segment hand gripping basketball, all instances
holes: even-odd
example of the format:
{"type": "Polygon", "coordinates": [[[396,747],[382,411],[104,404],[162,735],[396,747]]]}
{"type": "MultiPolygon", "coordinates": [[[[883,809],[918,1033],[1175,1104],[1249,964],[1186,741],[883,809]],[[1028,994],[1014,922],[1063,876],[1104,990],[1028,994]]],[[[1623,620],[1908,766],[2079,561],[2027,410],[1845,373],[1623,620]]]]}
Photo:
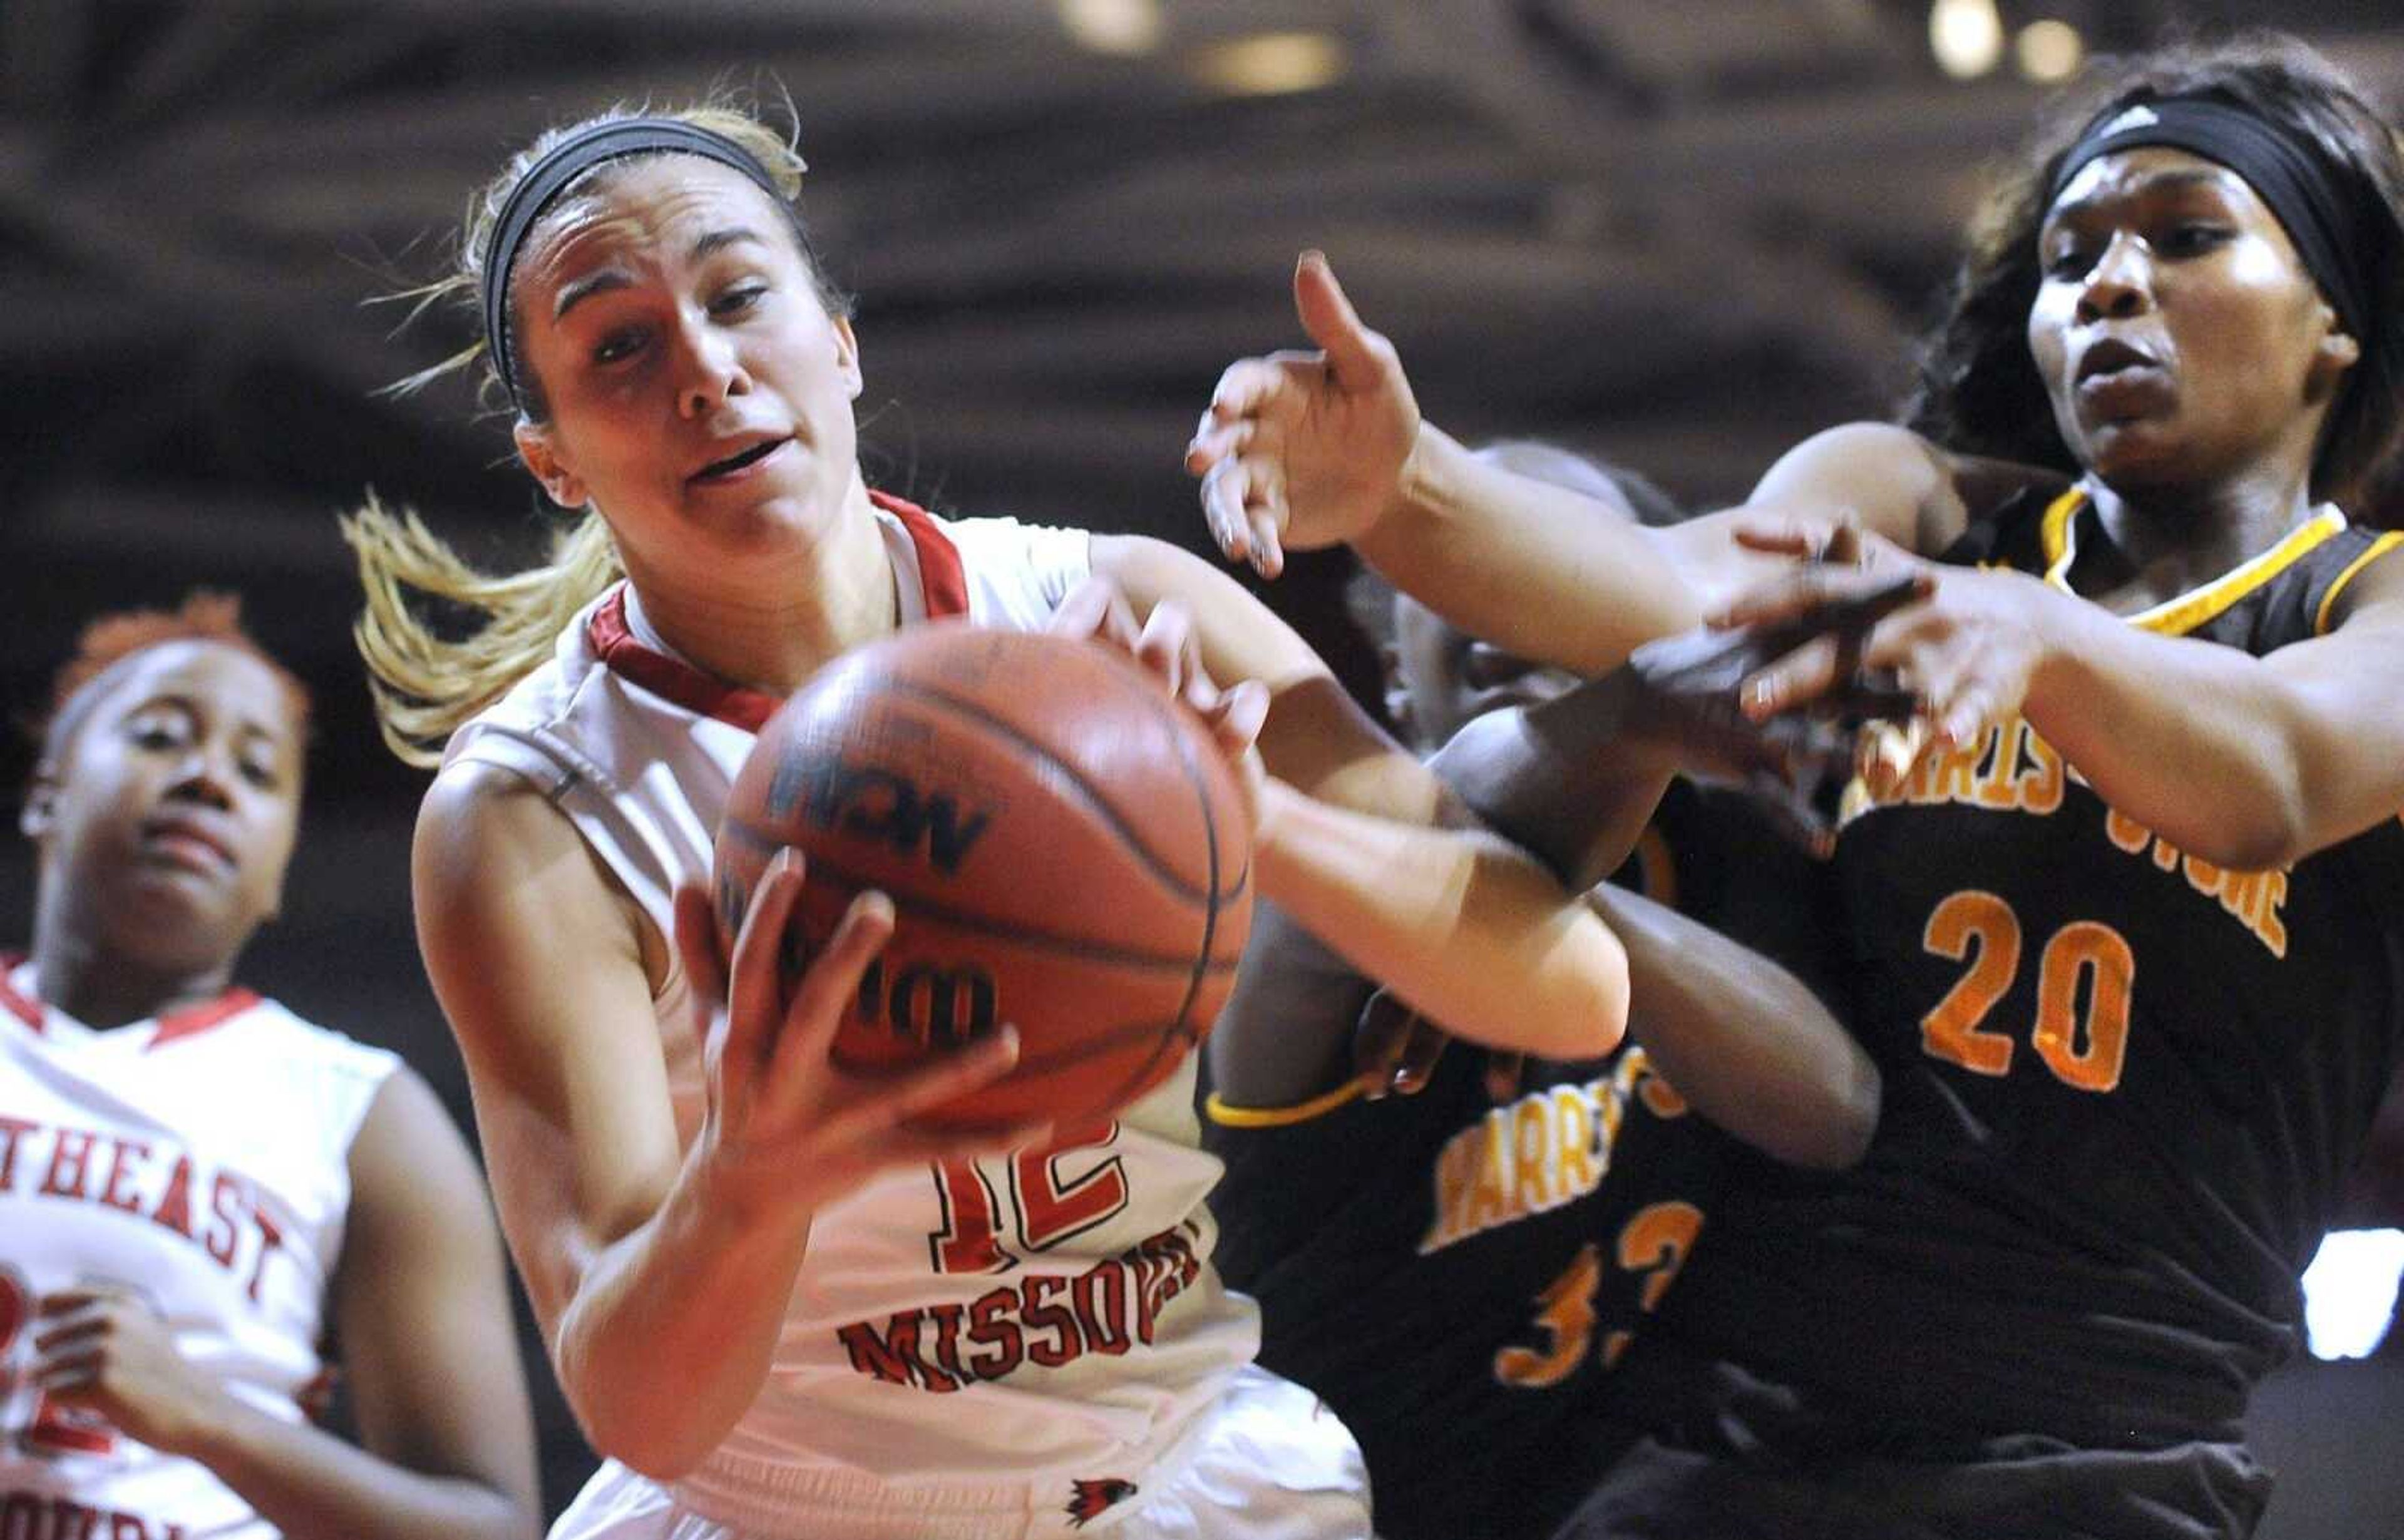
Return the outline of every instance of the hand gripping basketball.
{"type": "Polygon", "coordinates": [[[1420,427],[1419,409],[1397,354],[1388,338],[1363,326],[1322,254],[1311,250],[1298,260],[1293,286],[1298,315],[1318,351],[1281,351],[1240,360],[1224,371],[1186,453],[1186,469],[1201,479],[1201,503],[1211,536],[1229,560],[1247,560],[1265,578],[1281,572],[1284,549],[1315,549],[1356,539],[1373,526],[1397,496],[1420,427]]]}
{"type": "MultiPolygon", "coordinates": [[[[1251,831],[1223,743],[1161,685],[1167,668],[1183,699],[1208,701],[1227,733],[1248,746],[1260,713],[1183,664],[1191,650],[1171,619],[1139,644],[1153,670],[1091,640],[957,624],[915,626],[846,654],[819,672],[769,720],[731,787],[717,839],[714,900],[720,937],[734,936],[786,851],[806,853],[806,874],[791,902],[764,917],[763,946],[780,952],[790,996],[747,1013],[738,957],[731,1022],[788,1016],[778,1038],[806,1037],[804,1059],[855,1078],[991,1053],[1007,1022],[1020,1040],[1015,1065],[900,1110],[917,1128],[983,1133],[1036,1117],[1069,1127],[1107,1119],[1178,1073],[1229,991],[1250,919],[1251,831]]],[[[751,1050],[773,1063],[783,1048],[751,1050]]]]}
{"type": "Polygon", "coordinates": [[[885,1169],[1039,1143],[1049,1136],[1049,1122],[927,1126],[917,1114],[992,1084],[1018,1061],[1018,1035],[1009,1025],[956,1053],[896,1069],[847,1070],[834,1063],[831,1050],[846,1005],[893,931],[893,905],[881,892],[863,892],[850,903],[829,943],[796,974],[783,965],[799,948],[796,905],[805,877],[804,858],[790,848],[772,858],[748,905],[730,952],[723,947],[709,894],[690,885],[676,895],[675,936],[704,1037],[707,1110],[703,1140],[719,1174],[763,1200],[820,1206],[855,1189],[885,1169]]]}
{"type": "Polygon", "coordinates": [[[1052,634],[1097,641],[1127,654],[1160,681],[1165,690],[1201,718],[1236,774],[1248,825],[1257,827],[1267,775],[1255,744],[1270,705],[1269,690],[1258,680],[1243,680],[1223,689],[1210,679],[1203,664],[1188,610],[1174,599],[1161,602],[1139,627],[1125,595],[1108,577],[1086,578],[1055,609],[1048,628],[1052,634]]]}

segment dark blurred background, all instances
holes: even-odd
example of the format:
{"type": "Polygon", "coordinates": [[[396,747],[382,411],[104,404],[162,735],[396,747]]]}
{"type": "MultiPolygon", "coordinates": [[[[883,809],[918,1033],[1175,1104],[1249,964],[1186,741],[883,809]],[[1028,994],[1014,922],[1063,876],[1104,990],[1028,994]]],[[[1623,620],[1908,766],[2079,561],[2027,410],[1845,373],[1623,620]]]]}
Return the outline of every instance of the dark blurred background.
{"type": "MultiPolygon", "coordinates": [[[[373,301],[442,273],[467,194],[539,128],[617,101],[681,102],[717,87],[791,99],[813,171],[806,204],[836,281],[856,291],[870,388],[860,403],[873,480],[941,507],[1198,538],[1179,451],[1220,369],[1237,355],[1297,341],[1285,284],[1298,248],[1328,249],[1366,317],[1397,339],[1430,416],[1463,435],[1535,435],[1610,454],[1698,503],[1735,499],[1779,450],[1817,427],[1888,408],[1990,159],[2003,154],[2080,53],[2142,46],[2175,27],[2283,26],[2313,39],[2392,102],[2404,92],[2404,4],[2362,0],[50,0],[0,4],[0,708],[29,710],[84,617],[209,585],[242,591],[257,630],[317,690],[322,728],[287,917],[259,940],[245,973],[309,1016],[406,1052],[466,1119],[464,1084],[411,941],[404,863],[422,780],[379,746],[348,633],[356,590],[333,519],[370,485],[495,564],[530,554],[550,526],[496,421],[457,383],[396,400],[377,390],[467,343],[466,318],[373,301]]],[[[2399,1429],[2394,1360],[2294,1370],[2265,1396],[2264,1440],[2299,1477],[2273,1506],[2275,1533],[2404,1533],[2404,1477],[2369,1469],[2399,1429]]],[[[1333,557],[1303,562],[1270,595],[1363,682],[1333,557]]],[[[590,1463],[536,1356],[554,1507],[590,1463]]],[[[25,935],[32,871],[21,841],[0,852],[0,941],[25,935]]],[[[0,767],[18,785],[27,756],[12,737],[0,767]]]]}

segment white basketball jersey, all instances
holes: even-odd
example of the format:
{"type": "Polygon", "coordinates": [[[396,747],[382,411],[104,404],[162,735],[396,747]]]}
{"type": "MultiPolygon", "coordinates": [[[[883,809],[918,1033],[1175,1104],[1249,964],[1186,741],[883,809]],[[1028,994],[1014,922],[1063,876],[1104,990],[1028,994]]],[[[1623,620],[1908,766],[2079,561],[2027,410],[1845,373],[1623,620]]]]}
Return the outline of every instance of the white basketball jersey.
{"type": "Polygon", "coordinates": [[[0,1535],[89,1536],[109,1540],[255,1540],[276,1533],[201,1463],[154,1451],[89,1416],[47,1404],[33,1380],[33,1303],[51,1292],[93,1282],[125,1286],[157,1309],[185,1356],[265,1414],[296,1422],[321,1384],[328,1283],[339,1258],[350,1193],[347,1159],[356,1132],[397,1059],[301,1020],[277,1004],[239,989],[203,1008],[99,1032],[39,1001],[30,963],[0,977],[0,1535]]]}
{"type": "MultiPolygon", "coordinates": [[[[718,1451],[677,1490],[695,1509],[746,1527],[813,1533],[800,1515],[920,1504],[929,1513],[1019,1484],[1071,1502],[1083,1483],[1143,1483],[1257,1346],[1257,1321],[1249,1301],[1223,1294],[1209,1261],[1216,1232],[1203,1201],[1222,1168],[1199,1148],[1191,1061],[1167,1084],[1076,1146],[888,1174],[819,1212],[763,1391],[718,1451]]],[[[672,933],[671,896],[681,883],[706,883],[726,794],[775,699],[712,681],[668,652],[622,583],[600,598],[563,635],[554,658],[454,738],[447,758],[504,767],[531,779],[572,821],[664,936],[672,933]]],[[[907,624],[955,617],[995,627],[1035,630],[1089,569],[1087,535],[994,519],[941,521],[900,500],[874,495],[907,624]]],[[[687,987],[679,973],[654,1001],[681,1136],[694,1137],[705,1096],[687,987]]]]}

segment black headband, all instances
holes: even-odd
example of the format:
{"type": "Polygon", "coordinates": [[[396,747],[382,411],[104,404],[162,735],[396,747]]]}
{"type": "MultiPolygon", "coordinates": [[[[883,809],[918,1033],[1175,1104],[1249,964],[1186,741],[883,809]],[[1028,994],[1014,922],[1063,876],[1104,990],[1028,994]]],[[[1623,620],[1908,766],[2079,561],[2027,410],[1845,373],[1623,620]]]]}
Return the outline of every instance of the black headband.
{"type": "Polygon", "coordinates": [[[2358,256],[2366,237],[2358,200],[2349,195],[2325,152],[2310,137],[2224,99],[2175,95],[2126,105],[2090,126],[2064,157],[2048,193],[2050,206],[2079,170],[2098,157],[2138,147],[2156,146],[2184,149],[2232,171],[2246,182],[2277,218],[2349,335],[2369,345],[2369,287],[2358,256]]]}
{"type": "Polygon", "coordinates": [[[492,362],[514,406],[523,413],[525,404],[514,373],[508,340],[510,273],[525,235],[555,198],[592,167],[603,162],[649,153],[676,152],[712,160],[744,175],[781,205],[786,195],[757,156],[723,134],[675,119],[644,118],[606,121],[565,139],[539,158],[512,188],[492,225],[482,274],[485,334],[492,362]]]}

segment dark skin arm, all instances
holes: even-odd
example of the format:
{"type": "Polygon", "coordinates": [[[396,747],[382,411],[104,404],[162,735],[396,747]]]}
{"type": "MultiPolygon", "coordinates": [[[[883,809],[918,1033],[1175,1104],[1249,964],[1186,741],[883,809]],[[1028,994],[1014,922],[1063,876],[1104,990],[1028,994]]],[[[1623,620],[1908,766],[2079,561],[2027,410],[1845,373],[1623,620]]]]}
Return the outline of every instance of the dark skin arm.
{"type": "Polygon", "coordinates": [[[1296,268],[1293,289],[1298,318],[1315,348],[1239,360],[1224,371],[1187,452],[1187,469],[1201,479],[1202,515],[1221,551],[1275,577],[1288,550],[1348,543],[1402,590],[1461,630],[1524,657],[1596,676],[1618,665],[1640,644],[1696,627],[1708,612],[1787,567],[1789,560],[1743,546],[1732,537],[1740,525],[1781,511],[1824,522],[1843,513],[1909,550],[1939,553],[1974,516],[2020,486],[2061,481],[2049,472],[1950,455],[1899,427],[1864,423],[1830,429],[1790,451],[1757,485],[1749,508],[1654,530],[1597,513],[1584,496],[1483,461],[1423,418],[1391,342],[1362,323],[1323,259],[1311,253],[1296,268]]]}
{"type": "Polygon", "coordinates": [[[80,1290],[44,1299],[40,1373],[63,1403],[95,1412],[131,1437],[205,1464],[286,1536],[328,1540],[510,1540],[539,1533],[530,1414],[503,1281],[500,1249],[477,1170],[462,1139],[422,1081],[405,1069],[388,1078],[354,1142],[350,1162],[354,1196],[331,1307],[346,1352],[363,1449],[310,1425],[266,1416],[182,1357],[162,1322],[133,1294],[80,1290]]]}
{"type": "MultiPolygon", "coordinates": [[[[1587,900],[1627,945],[1633,1000],[1630,1029],[1687,1102],[1726,1130],[1781,1160],[1820,1169],[1839,1169],[1859,1161],[1876,1127],[1881,1084],[1874,1064],[1806,985],[1769,959],[1658,903],[1606,884],[1596,888],[1587,900]]],[[[1209,1040],[1213,1082],[1222,1099],[1239,1107],[1291,1107],[1340,1084],[1353,1072],[1352,1032],[1371,987],[1300,928],[1265,904],[1258,913],[1237,987],[1209,1040]]],[[[1364,1031],[1403,1053],[1405,1043],[1441,1045],[1441,1038],[1408,1033],[1406,1015],[1379,996],[1364,1031]]],[[[1421,1083],[1433,1067],[1433,1054],[1413,1071],[1421,1083]]],[[[1373,1066],[1370,1076],[1382,1082],[1388,1071],[1373,1066]]]]}
{"type": "MultiPolygon", "coordinates": [[[[1844,759],[1844,737],[1791,722],[1766,734],[1737,709],[1737,686],[1766,659],[1792,649],[1800,634],[1695,634],[1649,648],[1627,667],[1539,706],[1495,712],[1469,725],[1430,763],[1473,809],[1582,888],[1625,858],[1671,772],[1683,763],[1778,786],[1802,819],[1810,806],[1796,783],[1812,767],[1844,759]]],[[[1785,1158],[1840,1165],[1857,1158],[1876,1110],[1876,1079],[1866,1061],[1801,983],[1772,964],[1657,905],[1604,888],[1588,900],[1606,919],[1623,910],[1645,931],[1647,959],[1636,968],[1661,998],[1647,1009],[1673,1060],[1686,1059],[1703,1089],[1697,1105],[1735,1131],[1785,1158]],[[1699,953],[1742,976],[1719,987],[1683,977],[1699,953]],[[1703,1060],[1726,1052],[1742,1061],[1717,1074],[1703,1060]],[[1716,1011],[1740,1026],[1706,1020],[1716,1011]]],[[[1367,988],[1335,955],[1265,905],[1237,989],[1211,1039],[1213,1079],[1223,1099],[1241,1107],[1289,1107],[1332,1088],[1352,1072],[1351,1029],[1367,988]]],[[[1815,615],[1815,625],[1854,637],[1922,590],[1907,579],[1843,611],[1815,615]]],[[[1439,1039],[1390,1034],[1370,1054],[1369,1077],[1382,1085],[1397,1058],[1419,1055],[1403,1083],[1423,1078],[1439,1039]]],[[[1866,691],[1852,706],[1894,710],[1900,698],[1866,691]]]]}
{"type": "Polygon", "coordinates": [[[1842,1169],[1860,1161],[1878,1123],[1881,1082],[1874,1063],[1810,988],[1788,971],[1726,936],[1641,895],[1606,884],[1595,889],[1589,899],[1628,947],[1634,1000],[1629,1030],[1687,1103],[1726,1131],[1782,1161],[1815,1169],[1842,1169]]]}
{"type": "MultiPolygon", "coordinates": [[[[1887,618],[1865,641],[1862,663],[1906,669],[1922,686],[1933,728],[1922,753],[1968,741],[1994,718],[2018,710],[2118,810],[2184,850],[2229,869],[2254,870],[2286,865],[2394,815],[2404,801],[2404,556],[2392,553],[2374,561],[2337,597],[2327,634],[2258,656],[2201,640],[2154,634],[2023,574],[1935,567],[1874,543],[1869,573],[1818,569],[1797,573],[1733,607],[1723,618],[1731,624],[1786,623],[1887,572],[1919,568],[1936,584],[1929,601],[1887,618]]],[[[1763,715],[1810,707],[1842,676],[1831,658],[1806,649],[1764,673],[1746,708],[1763,715]]]]}

